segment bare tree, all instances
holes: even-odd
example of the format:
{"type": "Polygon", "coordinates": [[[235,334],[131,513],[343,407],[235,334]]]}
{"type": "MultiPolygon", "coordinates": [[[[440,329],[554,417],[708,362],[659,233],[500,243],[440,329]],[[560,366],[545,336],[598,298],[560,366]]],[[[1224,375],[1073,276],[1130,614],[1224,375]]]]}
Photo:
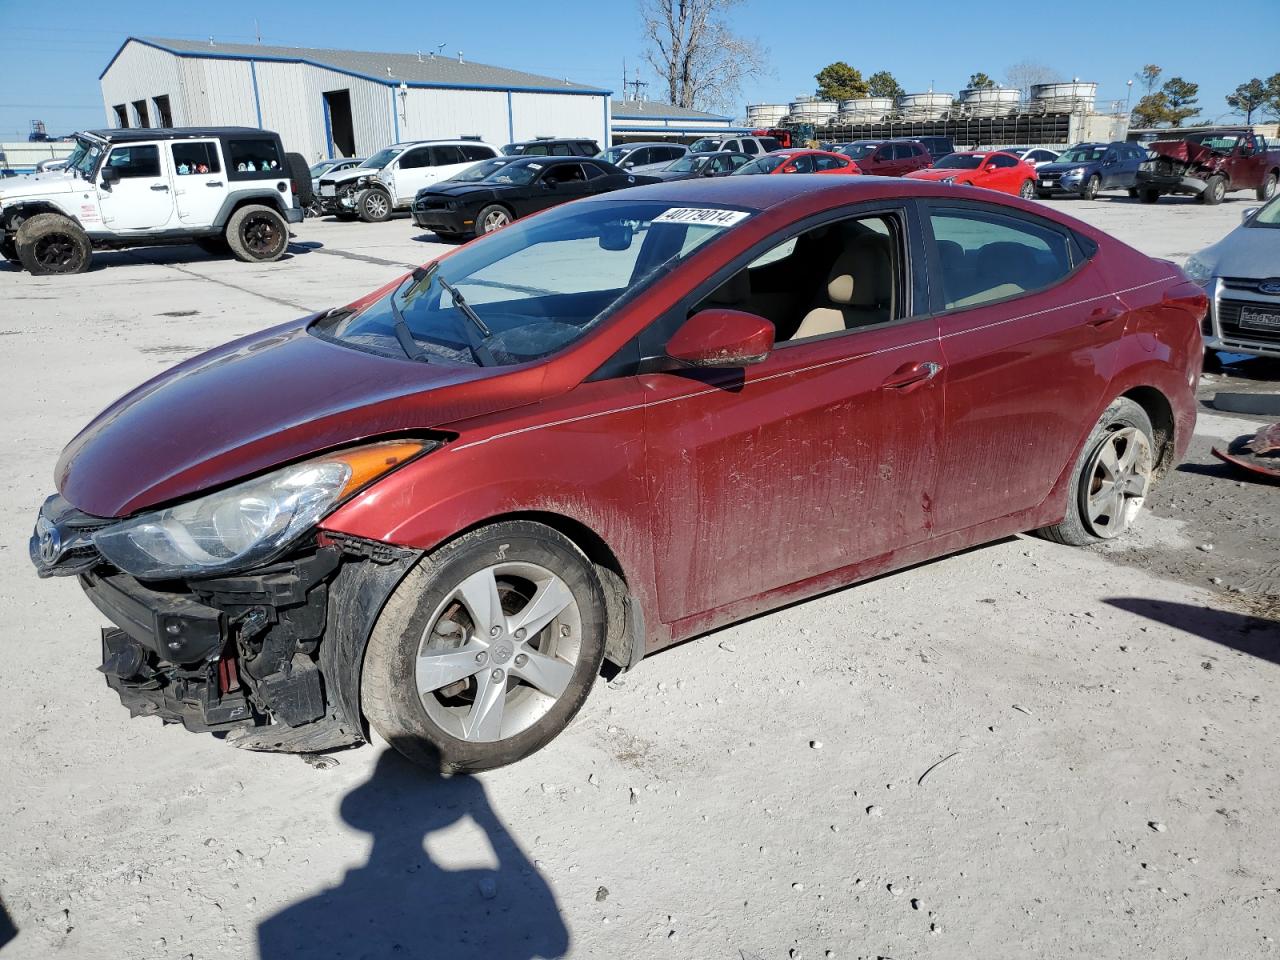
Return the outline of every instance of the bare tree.
{"type": "Polygon", "coordinates": [[[648,45],[645,57],[666,87],[669,103],[688,108],[717,109],[732,106],[745,78],[769,73],[767,51],[754,40],[735,35],[725,22],[726,14],[744,0],[637,0],[648,45]]]}
{"type": "Polygon", "coordinates": [[[1006,68],[1005,75],[1006,86],[1019,89],[1024,99],[1029,98],[1032,87],[1038,84],[1057,82],[1063,78],[1060,72],[1042,63],[1028,60],[1023,60],[1006,68]]]}

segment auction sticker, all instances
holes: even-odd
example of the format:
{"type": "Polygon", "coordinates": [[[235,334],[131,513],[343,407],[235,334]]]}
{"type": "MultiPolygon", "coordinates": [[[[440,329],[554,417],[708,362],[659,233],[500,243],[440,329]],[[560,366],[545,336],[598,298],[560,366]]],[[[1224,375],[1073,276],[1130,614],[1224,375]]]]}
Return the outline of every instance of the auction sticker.
{"type": "Polygon", "coordinates": [[[750,216],[747,211],[707,208],[671,208],[654,219],[653,223],[673,223],[700,224],[718,227],[729,227],[750,216]]]}

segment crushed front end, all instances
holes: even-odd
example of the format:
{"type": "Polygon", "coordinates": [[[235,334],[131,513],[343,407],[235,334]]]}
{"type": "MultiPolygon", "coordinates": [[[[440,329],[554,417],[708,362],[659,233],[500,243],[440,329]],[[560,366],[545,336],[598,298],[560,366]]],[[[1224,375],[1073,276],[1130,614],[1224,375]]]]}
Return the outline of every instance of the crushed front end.
{"type": "Polygon", "coordinates": [[[102,673],[133,716],[154,716],[192,731],[224,733],[229,741],[246,748],[287,752],[318,752],[363,741],[358,694],[360,662],[368,635],[385,600],[419,556],[418,552],[355,538],[312,534],[275,561],[235,575],[144,582],[112,565],[94,546],[93,535],[115,521],[87,516],[55,494],[43,505],[29,549],[40,576],[77,576],[87,596],[112,624],[101,634],[102,673]]]}

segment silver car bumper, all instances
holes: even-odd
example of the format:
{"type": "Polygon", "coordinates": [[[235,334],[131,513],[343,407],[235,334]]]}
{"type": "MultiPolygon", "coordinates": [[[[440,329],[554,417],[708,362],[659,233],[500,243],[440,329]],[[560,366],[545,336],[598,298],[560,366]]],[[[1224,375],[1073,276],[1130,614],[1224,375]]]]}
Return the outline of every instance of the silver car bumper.
{"type": "Polygon", "coordinates": [[[1210,308],[1203,331],[1205,348],[1228,352],[1280,358],[1280,295],[1263,294],[1257,288],[1261,280],[1250,278],[1215,278],[1206,289],[1210,297],[1210,308]]]}

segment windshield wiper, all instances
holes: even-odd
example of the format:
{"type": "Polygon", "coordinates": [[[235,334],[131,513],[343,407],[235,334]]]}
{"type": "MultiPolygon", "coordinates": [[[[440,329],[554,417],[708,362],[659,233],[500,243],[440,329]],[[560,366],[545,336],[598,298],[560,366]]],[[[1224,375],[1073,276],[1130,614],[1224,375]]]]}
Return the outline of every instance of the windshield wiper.
{"type": "Polygon", "coordinates": [[[425,285],[433,279],[439,280],[442,288],[449,293],[453,303],[469,322],[463,326],[463,332],[474,360],[478,366],[496,366],[497,362],[491,352],[476,335],[476,330],[480,331],[484,338],[489,338],[492,334],[488,327],[455,287],[437,275],[439,261],[435,261],[428,265],[415,268],[411,275],[414,286],[425,285]]]}
{"type": "Polygon", "coordinates": [[[418,345],[413,336],[402,312],[396,301],[397,291],[390,297],[390,304],[394,318],[394,332],[399,345],[408,359],[424,362],[429,362],[429,358],[425,351],[418,345]]]}

